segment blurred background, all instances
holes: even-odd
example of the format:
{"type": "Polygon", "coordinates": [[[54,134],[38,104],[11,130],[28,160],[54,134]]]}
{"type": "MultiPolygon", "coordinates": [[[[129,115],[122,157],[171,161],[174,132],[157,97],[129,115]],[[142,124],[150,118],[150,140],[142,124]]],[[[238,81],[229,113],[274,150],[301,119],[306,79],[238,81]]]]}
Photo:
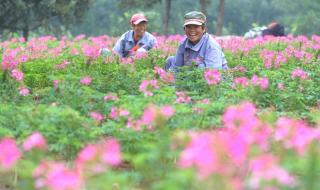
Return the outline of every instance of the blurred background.
{"type": "Polygon", "coordinates": [[[119,36],[127,30],[130,29],[129,20],[132,14],[138,12],[143,12],[149,19],[148,31],[160,35],[183,34],[183,17],[186,12],[196,10],[204,12],[208,18],[208,29],[209,33],[217,35],[242,35],[253,27],[266,25],[272,21],[276,21],[284,25],[287,34],[312,36],[314,34],[320,35],[320,0],[212,0],[0,0],[0,39],[3,40],[14,37],[22,37],[29,38],[42,35],[53,35],[57,37],[65,36],[72,37],[82,34],[89,36],[109,35],[110,36],[119,36]]]}

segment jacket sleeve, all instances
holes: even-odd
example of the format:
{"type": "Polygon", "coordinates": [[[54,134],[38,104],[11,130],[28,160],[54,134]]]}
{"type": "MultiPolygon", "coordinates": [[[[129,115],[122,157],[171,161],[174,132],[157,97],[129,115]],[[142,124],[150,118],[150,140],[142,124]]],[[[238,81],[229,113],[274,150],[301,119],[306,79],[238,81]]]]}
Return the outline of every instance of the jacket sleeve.
{"type": "Polygon", "coordinates": [[[151,35],[150,36],[146,44],[140,48],[143,48],[148,51],[149,50],[155,47],[157,42],[155,37],[151,35]]]}
{"type": "Polygon", "coordinates": [[[226,65],[226,62],[224,54],[219,47],[210,45],[206,51],[206,53],[204,59],[204,63],[199,65],[200,68],[206,67],[207,68],[221,69],[225,69],[226,65]]]}
{"type": "Polygon", "coordinates": [[[123,34],[117,41],[114,47],[113,46],[113,51],[121,57],[121,58],[124,57],[123,47],[121,47],[125,44],[123,44],[124,42],[124,38],[125,34],[123,34]]]}

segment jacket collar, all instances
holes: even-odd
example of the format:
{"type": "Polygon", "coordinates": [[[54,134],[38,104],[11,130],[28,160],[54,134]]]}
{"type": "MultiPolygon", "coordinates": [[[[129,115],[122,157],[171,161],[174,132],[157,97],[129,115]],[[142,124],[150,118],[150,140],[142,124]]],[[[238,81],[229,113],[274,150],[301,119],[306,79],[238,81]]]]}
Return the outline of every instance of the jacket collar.
{"type": "Polygon", "coordinates": [[[198,43],[194,45],[187,39],[187,41],[185,45],[185,48],[188,48],[194,51],[199,51],[201,47],[205,41],[208,37],[208,33],[205,32],[198,43]]]}

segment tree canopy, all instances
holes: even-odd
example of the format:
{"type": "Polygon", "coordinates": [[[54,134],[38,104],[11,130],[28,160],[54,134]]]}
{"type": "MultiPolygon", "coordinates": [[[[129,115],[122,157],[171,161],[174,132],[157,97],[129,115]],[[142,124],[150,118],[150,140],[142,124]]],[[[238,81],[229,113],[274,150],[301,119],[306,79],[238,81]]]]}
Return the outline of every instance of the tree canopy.
{"type": "Polygon", "coordinates": [[[183,33],[183,17],[186,12],[197,10],[206,12],[208,21],[207,25],[209,33],[221,35],[242,35],[255,25],[266,25],[273,21],[277,21],[285,26],[286,33],[291,33],[295,35],[306,35],[319,34],[320,28],[320,1],[308,0],[303,1],[297,0],[236,0],[228,1],[198,0],[199,1],[190,0],[86,0],[1,0],[0,5],[0,34],[4,31],[18,32],[27,37],[30,31],[34,31],[38,34],[44,35],[48,34],[61,35],[68,31],[71,35],[85,34],[89,36],[105,35],[118,36],[130,29],[129,20],[132,14],[138,12],[144,12],[149,20],[148,26],[150,32],[155,32],[159,34],[172,34],[183,33]]]}

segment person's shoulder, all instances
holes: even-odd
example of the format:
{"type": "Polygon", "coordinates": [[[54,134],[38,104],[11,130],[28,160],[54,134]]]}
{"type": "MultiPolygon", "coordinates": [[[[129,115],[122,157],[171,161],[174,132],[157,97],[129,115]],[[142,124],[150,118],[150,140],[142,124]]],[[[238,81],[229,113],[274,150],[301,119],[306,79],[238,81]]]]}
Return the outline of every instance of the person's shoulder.
{"type": "Polygon", "coordinates": [[[183,52],[185,51],[187,42],[189,41],[187,40],[189,39],[185,38],[181,41],[180,42],[178,47],[178,51],[183,52]]]}
{"type": "Polygon", "coordinates": [[[145,34],[149,39],[156,39],[154,35],[146,31],[145,34]]]}
{"type": "Polygon", "coordinates": [[[128,39],[130,35],[132,32],[132,30],[130,30],[126,31],[125,33],[123,33],[119,39],[128,39]]]}
{"type": "Polygon", "coordinates": [[[208,36],[207,37],[207,41],[206,46],[209,48],[216,48],[221,46],[219,44],[211,35],[207,34],[208,36]]]}

